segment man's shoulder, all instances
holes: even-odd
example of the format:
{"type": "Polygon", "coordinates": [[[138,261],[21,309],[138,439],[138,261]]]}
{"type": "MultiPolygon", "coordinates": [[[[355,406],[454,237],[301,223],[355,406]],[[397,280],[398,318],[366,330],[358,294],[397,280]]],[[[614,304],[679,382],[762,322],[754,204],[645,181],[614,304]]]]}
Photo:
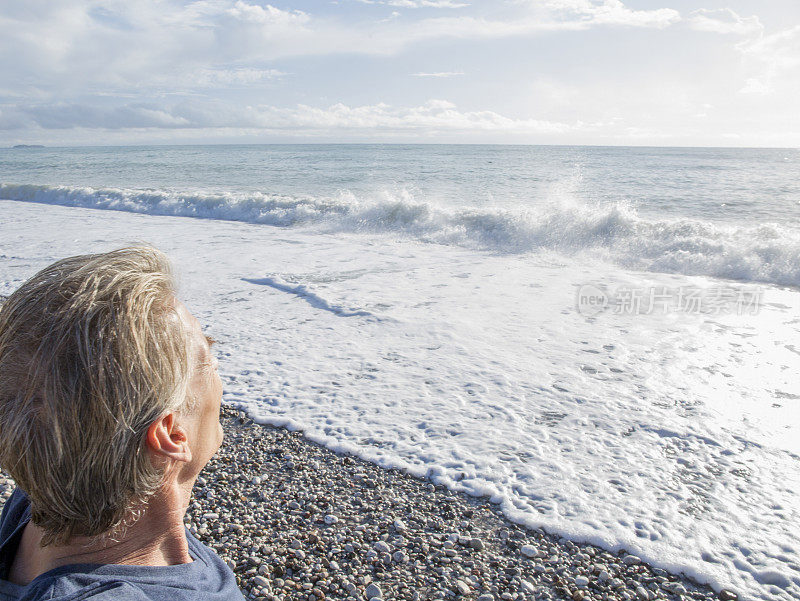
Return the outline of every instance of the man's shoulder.
{"type": "Polygon", "coordinates": [[[138,583],[122,579],[116,580],[107,580],[73,588],[65,583],[61,578],[59,582],[41,583],[45,586],[35,586],[28,590],[18,601],[94,601],[235,601],[242,601],[243,597],[237,587],[226,594],[222,591],[205,591],[192,588],[184,588],[169,586],[142,586],[138,583]]]}
{"type": "MultiPolygon", "coordinates": [[[[167,567],[106,565],[100,566],[67,566],[50,572],[35,580],[15,601],[37,601],[44,598],[50,601],[160,601],[243,601],[243,596],[237,585],[235,575],[213,550],[205,546],[187,531],[187,540],[191,553],[195,559],[193,563],[167,567]]],[[[12,544],[21,522],[29,520],[30,505],[27,495],[18,488],[4,505],[0,522],[0,569],[8,559],[5,547],[12,544]]],[[[0,590],[0,599],[5,598],[0,590]]]]}
{"type": "Polygon", "coordinates": [[[26,515],[30,502],[25,492],[17,486],[8,499],[3,503],[0,515],[0,527],[15,527],[18,522],[26,515]]]}

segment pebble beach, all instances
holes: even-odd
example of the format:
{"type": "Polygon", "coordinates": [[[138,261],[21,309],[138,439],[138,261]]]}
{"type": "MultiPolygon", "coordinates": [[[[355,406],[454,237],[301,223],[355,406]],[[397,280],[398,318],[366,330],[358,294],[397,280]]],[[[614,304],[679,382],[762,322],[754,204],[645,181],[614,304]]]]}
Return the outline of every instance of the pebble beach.
{"type": "MultiPolygon", "coordinates": [[[[490,501],[456,493],[396,470],[386,470],[356,457],[336,453],[303,438],[302,433],[256,424],[240,411],[223,406],[222,419],[225,435],[223,446],[199,477],[186,520],[187,528],[205,544],[215,549],[234,571],[246,598],[270,601],[372,600],[474,599],[478,601],[567,600],[581,601],[732,600],[737,596],[726,590],[717,593],[688,579],[645,564],[638,557],[624,552],[613,554],[591,545],[579,544],[509,522],[490,501]]],[[[0,474],[0,494],[5,502],[15,485],[9,477],[0,474]]]]}

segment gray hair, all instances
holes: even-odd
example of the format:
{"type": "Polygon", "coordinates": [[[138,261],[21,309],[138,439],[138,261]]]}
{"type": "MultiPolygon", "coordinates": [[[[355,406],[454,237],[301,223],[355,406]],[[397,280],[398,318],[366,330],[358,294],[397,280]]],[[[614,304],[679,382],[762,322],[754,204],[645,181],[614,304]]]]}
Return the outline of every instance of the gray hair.
{"type": "Polygon", "coordinates": [[[153,465],[144,447],[148,426],[164,413],[187,409],[191,359],[190,335],[175,311],[175,284],[168,257],[154,248],[144,246],[62,259],[36,274],[5,300],[0,308],[0,465],[30,497],[33,522],[44,531],[42,546],[66,544],[73,537],[99,536],[122,525],[131,510],[145,502],[161,486],[163,470],[153,465]]]}

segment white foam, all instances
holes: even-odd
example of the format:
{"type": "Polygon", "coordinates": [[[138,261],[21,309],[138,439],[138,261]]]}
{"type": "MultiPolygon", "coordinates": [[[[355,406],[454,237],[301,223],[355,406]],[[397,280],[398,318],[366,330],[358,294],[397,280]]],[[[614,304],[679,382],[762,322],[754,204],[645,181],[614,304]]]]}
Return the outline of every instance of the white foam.
{"type": "Polygon", "coordinates": [[[637,287],[718,286],[708,278],[625,271],[593,256],[551,252],[503,254],[378,234],[261,228],[247,224],[2,202],[0,229],[0,294],[6,294],[39,268],[62,256],[114,248],[135,238],[159,245],[177,261],[185,302],[218,340],[226,403],[242,406],[259,421],[291,427],[334,449],[350,451],[384,466],[397,466],[471,494],[489,496],[513,520],[615,550],[624,548],[655,564],[740,593],[742,599],[786,601],[800,597],[800,487],[797,382],[800,291],[764,287],[763,309],[757,314],[580,315],[575,309],[575,292],[582,284],[637,287]]]}
{"type": "Polygon", "coordinates": [[[561,191],[546,199],[532,199],[530,207],[502,208],[497,207],[459,208],[440,206],[431,201],[419,200],[407,192],[385,193],[373,198],[360,198],[346,192],[334,197],[298,197],[247,193],[214,194],[159,190],[101,189],[74,187],[0,184],[0,198],[69,206],[128,211],[156,215],[172,215],[236,221],[284,227],[310,225],[330,231],[385,233],[406,236],[427,242],[512,253],[549,250],[571,255],[592,253],[625,268],[658,272],[708,276],[738,280],[800,286],[800,231],[772,222],[749,226],[722,225],[695,219],[645,219],[628,203],[586,204],[561,191]]]}

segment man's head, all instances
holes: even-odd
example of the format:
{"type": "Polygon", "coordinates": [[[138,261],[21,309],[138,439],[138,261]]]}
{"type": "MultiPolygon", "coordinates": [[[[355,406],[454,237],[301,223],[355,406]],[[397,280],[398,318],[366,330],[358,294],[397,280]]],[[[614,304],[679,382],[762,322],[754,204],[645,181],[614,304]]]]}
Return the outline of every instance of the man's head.
{"type": "Polygon", "coordinates": [[[91,537],[107,532],[120,524],[132,508],[143,503],[169,479],[191,483],[222,442],[218,418],[221,387],[208,341],[187,309],[175,297],[175,287],[166,255],[150,247],[134,247],[102,254],[79,256],[58,261],[29,279],[0,306],[0,464],[30,496],[33,522],[44,531],[43,545],[65,543],[74,537],[91,537]]]}

